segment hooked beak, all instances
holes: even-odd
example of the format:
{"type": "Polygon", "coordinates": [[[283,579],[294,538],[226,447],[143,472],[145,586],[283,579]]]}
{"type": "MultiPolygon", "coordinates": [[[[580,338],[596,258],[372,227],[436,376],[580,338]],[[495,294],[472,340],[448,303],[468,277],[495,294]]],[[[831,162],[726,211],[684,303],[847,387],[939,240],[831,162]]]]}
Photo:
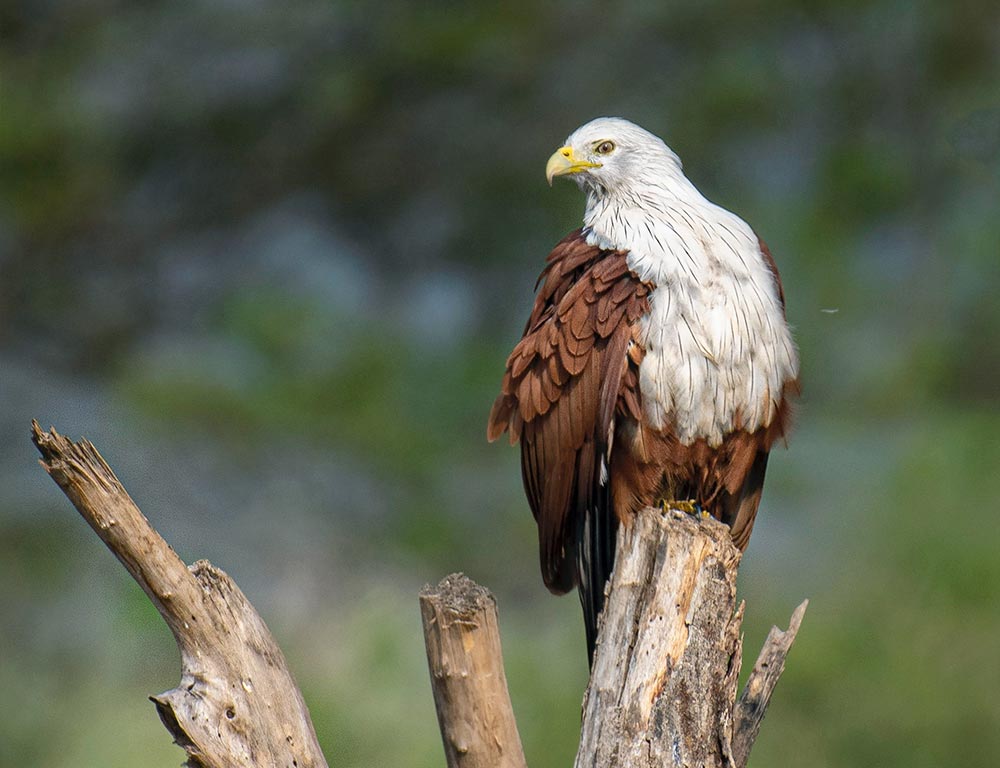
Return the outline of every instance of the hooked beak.
{"type": "Polygon", "coordinates": [[[564,146],[557,150],[549,159],[546,165],[546,177],[548,184],[552,187],[553,177],[577,173],[588,169],[601,167],[601,163],[575,159],[574,152],[572,146],[564,146]]]}

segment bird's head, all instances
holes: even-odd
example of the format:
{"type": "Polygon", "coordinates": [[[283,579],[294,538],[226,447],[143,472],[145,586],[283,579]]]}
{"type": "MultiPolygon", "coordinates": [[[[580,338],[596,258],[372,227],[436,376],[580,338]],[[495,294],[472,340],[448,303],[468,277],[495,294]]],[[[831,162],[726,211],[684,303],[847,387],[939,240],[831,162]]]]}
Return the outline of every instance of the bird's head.
{"type": "Polygon", "coordinates": [[[546,178],[550,185],[556,176],[570,176],[583,189],[600,197],[664,183],[665,179],[682,173],[680,161],[661,139],[638,126],[621,118],[603,117],[590,121],[573,132],[562,146],[550,157],[546,166],[546,178]]]}

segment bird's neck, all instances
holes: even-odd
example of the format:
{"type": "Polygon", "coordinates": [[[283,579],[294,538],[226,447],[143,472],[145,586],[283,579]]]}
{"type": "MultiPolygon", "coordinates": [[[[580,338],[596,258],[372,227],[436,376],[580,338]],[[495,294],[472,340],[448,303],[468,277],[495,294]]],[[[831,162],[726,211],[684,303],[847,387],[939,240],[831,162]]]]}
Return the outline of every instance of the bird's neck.
{"type": "Polygon", "coordinates": [[[647,178],[640,178],[626,185],[609,188],[588,185],[583,187],[587,195],[584,216],[584,225],[591,230],[607,236],[611,247],[624,248],[626,244],[622,240],[628,238],[620,225],[626,222],[640,225],[662,219],[667,211],[712,206],[678,168],[658,169],[647,178]]]}
{"type": "Polygon", "coordinates": [[[651,180],[619,191],[589,190],[584,220],[589,243],[606,249],[628,251],[630,268],[642,279],[660,285],[687,278],[692,274],[704,273],[711,260],[726,271],[744,272],[747,268],[739,252],[745,249],[755,252],[757,247],[755,234],[739,217],[708,201],[681,172],[651,180]],[[704,244],[721,240],[732,240],[732,247],[710,256],[704,244]]]}

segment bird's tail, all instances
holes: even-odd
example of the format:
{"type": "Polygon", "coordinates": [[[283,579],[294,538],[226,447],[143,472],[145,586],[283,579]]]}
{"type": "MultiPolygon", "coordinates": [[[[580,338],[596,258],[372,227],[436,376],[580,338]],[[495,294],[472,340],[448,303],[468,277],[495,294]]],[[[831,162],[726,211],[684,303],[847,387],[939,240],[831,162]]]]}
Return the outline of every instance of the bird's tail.
{"type": "Polygon", "coordinates": [[[592,666],[597,639],[598,619],[604,605],[605,587],[613,569],[618,521],[612,507],[609,488],[607,484],[599,487],[592,504],[580,518],[577,533],[578,590],[583,610],[589,662],[592,666]]]}

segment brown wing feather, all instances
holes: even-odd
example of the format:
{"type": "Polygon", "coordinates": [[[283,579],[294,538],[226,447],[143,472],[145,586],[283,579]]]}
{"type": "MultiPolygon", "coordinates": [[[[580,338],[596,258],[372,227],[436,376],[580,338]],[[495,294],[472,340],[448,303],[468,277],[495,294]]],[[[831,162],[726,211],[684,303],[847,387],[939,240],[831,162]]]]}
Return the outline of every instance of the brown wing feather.
{"type": "Polygon", "coordinates": [[[564,238],[551,253],[539,280],[536,300],[523,337],[509,357],[502,387],[490,415],[487,432],[490,441],[520,426],[522,474],[528,500],[538,525],[541,563],[545,583],[553,592],[564,593],[577,584],[576,545],[577,516],[593,504],[616,405],[627,401],[630,411],[637,403],[636,379],[625,377],[632,323],[648,311],[648,287],[628,271],[625,252],[604,250],[587,244],[581,229],[564,238]],[[623,400],[622,383],[627,383],[631,395],[623,400]]]}
{"type": "Polygon", "coordinates": [[[758,242],[761,254],[775,281],[780,303],[784,314],[785,302],[785,298],[782,284],[776,263],[766,243],[758,235],[758,242]]]}
{"type": "MultiPolygon", "coordinates": [[[[752,435],[743,432],[736,435],[746,435],[743,449],[729,467],[725,480],[726,490],[723,494],[721,518],[730,525],[734,543],[743,551],[748,544],[761,498],[770,448],[774,442],[785,437],[790,426],[792,414],[792,399],[799,391],[798,379],[785,383],[777,409],[770,423],[752,435]]],[[[784,316],[785,298],[778,268],[767,244],[758,236],[760,251],[766,265],[772,274],[784,316]]]]}

